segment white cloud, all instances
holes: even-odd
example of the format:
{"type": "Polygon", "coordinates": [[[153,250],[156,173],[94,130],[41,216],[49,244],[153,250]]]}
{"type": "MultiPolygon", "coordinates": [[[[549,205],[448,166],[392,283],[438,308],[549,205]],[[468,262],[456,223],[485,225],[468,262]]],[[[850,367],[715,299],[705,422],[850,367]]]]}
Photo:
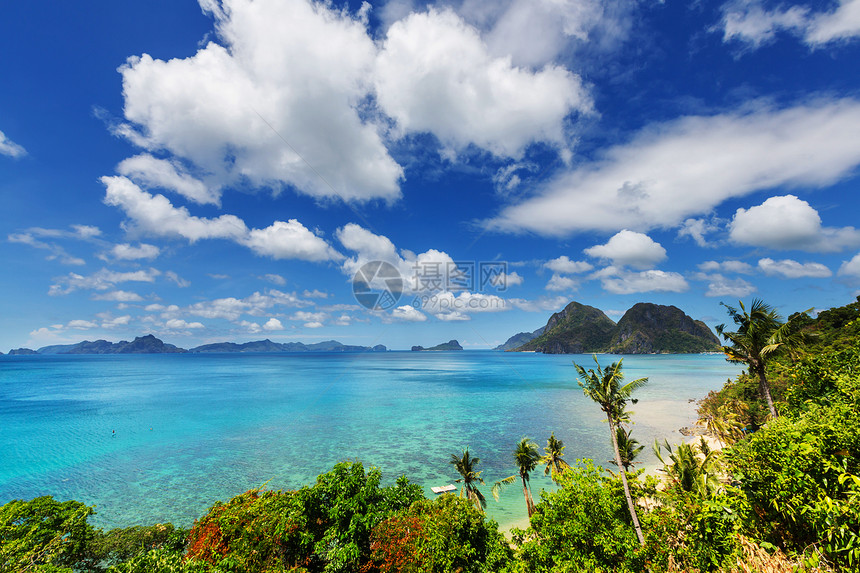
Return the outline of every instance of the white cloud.
{"type": "Polygon", "coordinates": [[[525,280],[517,271],[512,271],[510,272],[501,272],[490,280],[490,284],[499,288],[505,288],[522,285],[525,280]]]}
{"type": "Polygon", "coordinates": [[[491,2],[476,0],[465,0],[462,11],[468,16],[474,16],[476,20],[492,20],[490,29],[486,36],[489,49],[496,55],[510,55],[516,65],[539,66],[554,60],[569,49],[587,45],[604,50],[611,49],[627,38],[632,21],[631,14],[634,8],[630,3],[595,0],[562,1],[552,0],[502,0],[491,2]]]}
{"type": "Polygon", "coordinates": [[[216,30],[222,45],[211,42],[190,58],[162,61],[145,54],[131,58],[120,70],[123,77],[124,111],[128,123],[116,130],[146,149],[166,149],[211,175],[210,179],[226,186],[246,180],[257,186],[290,187],[314,197],[341,197],[347,200],[398,199],[403,170],[389,155],[380,135],[381,127],[360,115],[358,108],[372,89],[370,83],[377,50],[363,22],[330,4],[300,0],[207,0],[203,5],[216,19],[216,30]]]}
{"type": "Polygon", "coordinates": [[[249,229],[241,219],[232,215],[225,215],[212,219],[192,216],[186,207],[175,207],[162,195],[153,195],[141,189],[126,177],[117,176],[101,178],[107,189],[105,203],[122,209],[131,220],[127,227],[130,231],[159,236],[184,238],[192,242],[202,239],[227,239],[247,247],[260,255],[277,259],[294,258],[313,261],[338,260],[344,257],[295,219],[286,222],[276,221],[265,229],[249,229]]]}
{"type": "MultiPolygon", "coordinates": [[[[296,307],[305,307],[310,305],[311,303],[297,297],[295,293],[285,293],[272,288],[263,294],[256,292],[249,296],[242,299],[238,299],[234,297],[228,297],[195,303],[187,308],[188,313],[205,318],[221,318],[232,321],[238,321],[242,315],[261,316],[268,314],[271,309],[277,306],[296,307]]],[[[179,310],[178,306],[173,309],[179,310]]]]}
{"type": "Polygon", "coordinates": [[[27,154],[26,150],[21,146],[7,138],[5,134],[0,130],[0,154],[15,158],[21,157],[27,154]]]}
{"type": "Polygon", "coordinates": [[[201,239],[219,238],[240,241],[248,235],[248,229],[242,220],[232,215],[223,215],[214,219],[201,218],[191,215],[186,207],[176,207],[163,195],[153,195],[143,190],[126,177],[120,176],[105,176],[100,179],[106,187],[105,203],[122,209],[131,220],[127,228],[132,231],[157,236],[185,238],[193,243],[201,239]]]}
{"type": "Polygon", "coordinates": [[[302,296],[309,298],[328,298],[328,293],[321,291],[317,289],[311,290],[313,291],[307,290],[303,291],[302,296]]]}
{"type": "Polygon", "coordinates": [[[800,278],[804,277],[823,278],[832,276],[830,269],[823,264],[811,262],[807,263],[801,263],[793,260],[787,259],[776,261],[770,258],[763,258],[758,261],[758,268],[764,273],[771,276],[780,275],[787,278],[800,278]]]}
{"type": "Polygon", "coordinates": [[[176,272],[172,271],[166,271],[164,274],[165,278],[176,284],[179,288],[186,288],[190,286],[191,282],[179,276],[176,272]]]}
{"type": "Polygon", "coordinates": [[[261,328],[260,325],[254,322],[246,321],[243,320],[238,324],[243,328],[249,333],[253,334],[261,332],[261,328]]]}
{"type": "Polygon", "coordinates": [[[304,324],[303,325],[304,328],[309,328],[311,329],[320,328],[324,326],[324,324],[318,321],[311,321],[313,322],[308,322],[304,324]]]}
{"type": "Polygon", "coordinates": [[[284,327],[279,319],[272,317],[263,325],[263,329],[269,331],[276,331],[283,330],[284,327]]]}
{"type": "Polygon", "coordinates": [[[147,153],[124,159],[116,168],[118,173],[131,179],[145,188],[160,188],[173,191],[198,204],[209,204],[220,205],[220,195],[216,190],[211,190],[201,181],[196,179],[186,172],[176,162],[163,159],[158,159],[147,153]]]}
{"type": "Polygon", "coordinates": [[[133,292],[121,290],[119,290],[101,294],[96,294],[92,296],[93,300],[123,302],[139,302],[145,300],[138,294],[133,292]]]}
{"type": "Polygon", "coordinates": [[[199,322],[188,322],[182,319],[170,319],[165,322],[165,327],[169,330],[173,331],[204,328],[203,324],[199,322]]]}
{"type": "Polygon", "coordinates": [[[427,316],[417,309],[410,305],[398,306],[391,311],[391,317],[396,320],[410,322],[422,322],[427,320],[427,316]]]}
{"type": "Polygon", "coordinates": [[[678,238],[688,236],[693,239],[695,243],[701,247],[713,247],[715,245],[707,240],[706,235],[719,230],[719,226],[708,220],[701,218],[697,219],[689,218],[682,223],[678,233],[678,238]]]}
{"type": "Polygon", "coordinates": [[[135,260],[144,259],[151,260],[155,258],[160,254],[160,250],[157,246],[141,243],[136,247],[126,243],[115,245],[111,250],[112,257],[122,260],[135,260]]]}
{"type": "Polygon", "coordinates": [[[730,225],[730,239],[736,243],[776,249],[795,249],[814,252],[833,252],[860,245],[860,230],[853,227],[835,228],[822,227],[819,213],[806,202],[793,195],[771,197],[760,205],[745,209],[738,209],[730,225]]]}
{"type": "Polygon", "coordinates": [[[624,269],[611,266],[595,272],[591,277],[600,279],[603,289],[613,294],[630,294],[648,292],[685,292],[689,287],[687,281],[678,273],[653,269],[639,272],[628,271],[624,269]]]}
{"type": "Polygon", "coordinates": [[[510,58],[492,57],[478,31],[449,9],[439,11],[433,9],[424,13],[414,13],[390,27],[376,64],[375,86],[380,107],[396,121],[402,131],[434,133],[448,150],[461,151],[472,143],[499,156],[520,157],[526,146],[535,141],[546,141],[560,146],[564,143],[563,120],[572,111],[591,113],[592,102],[579,77],[558,66],[548,65],[536,73],[513,66],[510,58]]]}
{"type": "Polygon", "coordinates": [[[546,290],[553,291],[572,291],[577,289],[580,283],[575,279],[554,273],[545,287],[546,290]]]}
{"type": "Polygon", "coordinates": [[[851,276],[860,277],[860,253],[859,253],[848,261],[843,262],[838,272],[839,276],[851,276]]]}
{"type": "Polygon", "coordinates": [[[61,263],[66,265],[81,266],[87,264],[83,259],[70,255],[64,248],[57,244],[52,242],[45,242],[36,238],[32,232],[26,232],[24,233],[14,233],[7,236],[8,241],[14,243],[25,244],[35,248],[49,251],[50,253],[46,260],[57,260],[61,263]]]}
{"type": "Polygon", "coordinates": [[[755,286],[745,280],[740,278],[729,279],[718,273],[712,275],[699,277],[699,280],[707,280],[709,284],[704,296],[712,297],[729,296],[740,298],[746,297],[757,290],[755,286]]]}
{"type": "Polygon", "coordinates": [[[267,281],[271,282],[280,286],[284,286],[286,283],[286,279],[280,275],[276,274],[267,274],[260,277],[267,281]]]}
{"type": "Polygon", "coordinates": [[[593,265],[585,261],[573,261],[567,256],[562,256],[551,260],[544,264],[544,267],[561,274],[573,274],[586,272],[594,269],[593,265]]]}
{"type": "Polygon", "coordinates": [[[246,238],[240,242],[258,254],[276,259],[296,259],[312,261],[340,260],[344,257],[322,239],[316,235],[295,219],[291,219],[287,222],[277,221],[265,229],[252,229],[246,238]]]}
{"type": "Polygon", "coordinates": [[[104,317],[101,324],[101,328],[111,329],[120,326],[127,326],[131,321],[131,315],[124,315],[122,316],[113,318],[109,317],[104,317]]]}
{"type": "Polygon", "coordinates": [[[90,321],[80,319],[69,321],[69,323],[66,326],[71,329],[82,330],[87,330],[99,327],[97,323],[90,321]]]}
{"type": "Polygon", "coordinates": [[[570,302],[569,298],[561,295],[553,297],[540,297],[534,300],[520,299],[518,298],[508,299],[506,303],[514,308],[529,312],[556,312],[560,310],[570,302]]]}
{"type": "Polygon", "coordinates": [[[774,9],[768,9],[758,2],[729,2],[723,8],[722,28],[724,41],[738,40],[753,48],[757,48],[774,40],[777,33],[784,32],[793,34],[801,38],[809,47],[814,49],[832,42],[852,40],[860,36],[860,0],[840,0],[835,10],[814,12],[805,6],[778,7],[774,9]]]}
{"type": "MultiPolygon", "coordinates": [[[[374,261],[383,261],[395,266],[403,281],[403,293],[430,293],[444,290],[450,277],[455,273],[457,268],[452,258],[446,253],[432,249],[420,254],[405,250],[398,251],[394,244],[387,237],[375,234],[351,222],[336,231],[336,235],[345,248],[357,254],[345,260],[341,269],[347,276],[353,277],[364,264],[374,261]]],[[[384,286],[371,284],[371,289],[384,286]]]]}
{"type": "Polygon", "coordinates": [[[462,314],[505,311],[509,309],[505,300],[496,295],[480,293],[464,292],[457,294],[448,291],[444,291],[422,299],[422,309],[435,315],[454,312],[462,314]]]}
{"type": "Polygon", "coordinates": [[[647,269],[666,259],[666,250],[659,244],[644,234],[623,229],[612,237],[606,244],[593,246],[584,250],[587,255],[597,258],[606,259],[616,266],[629,266],[639,269],[647,269]]]}
{"type": "Polygon", "coordinates": [[[325,320],[328,316],[325,312],[316,312],[298,311],[289,317],[290,320],[306,322],[321,322],[325,320]]]}
{"type": "Polygon", "coordinates": [[[709,213],[726,199],[780,186],[826,187],[849,175],[860,163],[860,102],[852,99],[832,100],[822,98],[807,104],[777,110],[760,103],[746,106],[742,109],[713,116],[691,116],[647,127],[634,136],[631,141],[611,148],[600,158],[562,173],[545,183],[533,197],[506,208],[495,218],[485,222],[487,229],[505,232],[529,231],[546,236],[561,236],[590,230],[611,231],[627,228],[638,230],[674,226],[693,216],[709,213]]]}
{"type": "Polygon", "coordinates": [[[56,283],[51,286],[48,294],[52,296],[69,294],[74,291],[83,289],[94,290],[107,290],[114,287],[117,283],[128,282],[154,282],[156,277],[160,276],[161,272],[153,268],[128,272],[116,272],[104,268],[91,275],[85,276],[70,272],[67,276],[55,279],[56,283]]]}

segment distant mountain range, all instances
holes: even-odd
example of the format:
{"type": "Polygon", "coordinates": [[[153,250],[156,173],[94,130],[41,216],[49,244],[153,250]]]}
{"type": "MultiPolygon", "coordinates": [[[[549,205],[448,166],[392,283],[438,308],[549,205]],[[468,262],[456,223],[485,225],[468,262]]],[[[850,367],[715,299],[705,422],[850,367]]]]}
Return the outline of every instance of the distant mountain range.
{"type": "Polygon", "coordinates": [[[244,343],[223,342],[203,345],[187,350],[164,342],[150,334],[145,336],[135,338],[132,342],[124,341],[113,343],[105,340],[83,341],[76,344],[47,346],[34,350],[23,348],[10,350],[9,355],[56,354],[150,354],[173,353],[217,353],[244,352],[278,353],[291,352],[383,352],[388,350],[383,344],[372,347],[346,345],[334,340],[308,344],[298,342],[278,343],[267,340],[244,343]]]}
{"type": "Polygon", "coordinates": [[[457,340],[451,340],[446,343],[442,343],[433,347],[427,348],[420,346],[412,346],[411,351],[444,351],[459,350],[463,350],[463,348],[457,340]]]}
{"type": "Polygon", "coordinates": [[[626,312],[617,324],[599,309],[573,301],[561,311],[552,315],[543,329],[539,329],[533,333],[519,333],[497,348],[512,351],[533,351],[551,354],[568,354],[600,352],[623,354],[673,353],[693,353],[719,351],[721,344],[705,323],[693,319],[676,307],[639,302],[626,312]],[[518,346],[514,346],[519,340],[526,340],[518,346]]]}
{"type": "Polygon", "coordinates": [[[506,351],[513,350],[523,345],[544,333],[545,327],[541,327],[532,332],[521,332],[516,334],[511,337],[504,343],[494,348],[493,350],[500,351],[506,351]]]}

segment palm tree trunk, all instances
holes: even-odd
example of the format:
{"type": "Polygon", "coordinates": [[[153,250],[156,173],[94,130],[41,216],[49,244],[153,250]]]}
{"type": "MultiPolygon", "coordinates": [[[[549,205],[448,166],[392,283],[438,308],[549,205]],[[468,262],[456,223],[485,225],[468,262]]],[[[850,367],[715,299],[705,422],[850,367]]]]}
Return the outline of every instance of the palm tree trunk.
{"type": "Polygon", "coordinates": [[[645,541],[638,518],[629,488],[627,480],[626,473],[623,468],[617,438],[614,420],[610,414],[607,414],[614,449],[615,459],[622,481],[624,491],[628,507],[639,542],[641,546],[645,546],[645,541]]]}
{"type": "Polygon", "coordinates": [[[763,366],[756,369],[759,380],[759,387],[761,395],[765,398],[772,418],[777,418],[778,414],[775,408],[773,400],[770,393],[769,384],[766,378],[764,368],[763,366]]]}
{"type": "Polygon", "coordinates": [[[524,478],[522,478],[524,495],[527,505],[528,518],[531,518],[534,512],[534,503],[531,496],[528,486],[524,478]]]}

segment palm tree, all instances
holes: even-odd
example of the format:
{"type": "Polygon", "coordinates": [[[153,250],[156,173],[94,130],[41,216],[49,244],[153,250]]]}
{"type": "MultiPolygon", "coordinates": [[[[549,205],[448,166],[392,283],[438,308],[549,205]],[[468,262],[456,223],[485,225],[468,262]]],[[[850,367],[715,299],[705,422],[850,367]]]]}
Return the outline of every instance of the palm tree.
{"type": "Polygon", "coordinates": [[[526,501],[528,514],[530,519],[534,512],[534,503],[529,486],[530,478],[530,474],[536,467],[541,458],[537,446],[530,438],[524,437],[517,445],[514,451],[514,456],[518,469],[518,474],[513,475],[496,482],[493,486],[491,491],[495,499],[498,500],[499,492],[502,485],[507,485],[514,482],[517,477],[521,478],[523,486],[523,493],[526,501]]]}
{"type": "Polygon", "coordinates": [[[616,435],[621,461],[625,471],[630,471],[630,467],[636,462],[634,461],[638,455],[644,448],[636,439],[631,437],[632,429],[628,430],[619,425],[616,429],[616,435]]]}
{"type": "Polygon", "coordinates": [[[547,441],[547,445],[544,449],[544,454],[539,461],[546,465],[545,475],[551,474],[551,477],[555,482],[562,473],[571,466],[563,458],[563,451],[565,447],[562,440],[556,439],[553,432],[547,441]]]}
{"type": "Polygon", "coordinates": [[[579,375],[578,383],[583,390],[584,394],[600,405],[607,418],[610,428],[615,457],[615,463],[619,470],[628,507],[640,544],[644,546],[644,538],[629,488],[620,453],[617,435],[618,419],[624,415],[626,403],[630,398],[633,392],[647,383],[647,378],[640,378],[623,385],[622,360],[612,364],[604,369],[600,365],[596,356],[592,356],[597,366],[597,371],[591,369],[587,371],[579,365],[574,363],[579,375]]]}
{"type": "Polygon", "coordinates": [[[726,331],[724,324],[717,326],[716,331],[731,346],[723,346],[722,351],[730,362],[745,363],[749,366],[750,375],[758,377],[760,394],[767,403],[772,419],[778,416],[774,405],[766,375],[767,362],[781,352],[795,350],[805,337],[799,330],[799,321],[793,320],[783,323],[782,318],[773,307],[758,299],[753,299],[749,312],[739,300],[740,310],[724,304],[734,323],[738,326],[738,330],[733,332],[726,331]]]}
{"type": "Polygon", "coordinates": [[[716,451],[710,450],[703,438],[699,447],[684,443],[676,446],[674,450],[665,439],[662,447],[655,439],[654,450],[657,457],[664,465],[664,469],[674,484],[684,491],[696,493],[705,499],[722,486],[711,468],[716,451]],[[666,448],[671,464],[664,460],[662,453],[662,448],[666,448]]]}
{"type": "Polygon", "coordinates": [[[460,458],[457,454],[452,454],[450,462],[462,477],[454,481],[463,483],[463,488],[461,488],[460,496],[470,500],[479,510],[483,511],[486,506],[486,500],[484,496],[477,487],[477,482],[484,486],[484,482],[480,475],[482,472],[476,469],[480,461],[479,457],[471,457],[467,446],[460,458]]]}

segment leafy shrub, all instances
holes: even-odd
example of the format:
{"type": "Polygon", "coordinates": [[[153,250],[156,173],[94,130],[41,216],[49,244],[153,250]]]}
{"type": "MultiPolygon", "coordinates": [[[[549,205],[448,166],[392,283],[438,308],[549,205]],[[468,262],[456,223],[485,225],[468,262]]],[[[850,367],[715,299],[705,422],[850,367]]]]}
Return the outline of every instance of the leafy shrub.
{"type": "Polygon", "coordinates": [[[511,560],[512,552],[505,538],[499,531],[495,522],[486,520],[484,514],[476,509],[471,502],[453,495],[445,495],[431,501],[423,499],[379,524],[372,533],[371,554],[375,565],[381,573],[410,572],[422,572],[439,573],[454,571],[465,573],[487,573],[501,571],[511,560]]]}
{"type": "Polygon", "coordinates": [[[527,531],[514,530],[514,541],[519,547],[519,554],[524,572],[545,572],[640,571],[644,569],[645,553],[639,549],[639,544],[626,503],[620,479],[603,475],[602,470],[589,460],[580,460],[559,478],[560,489],[555,492],[543,492],[527,531]]]}
{"type": "Polygon", "coordinates": [[[42,496],[29,501],[14,500],[0,507],[0,573],[19,573],[31,571],[71,572],[73,567],[87,567],[92,565],[88,555],[89,545],[96,534],[87,520],[94,512],[93,508],[75,501],[57,502],[50,496],[42,496]]]}
{"type": "Polygon", "coordinates": [[[313,572],[354,572],[366,567],[369,561],[371,532],[376,525],[394,513],[407,508],[423,496],[419,487],[408,482],[404,476],[393,486],[380,488],[381,472],[374,467],[366,473],[361,463],[339,463],[329,472],[319,476],[315,485],[293,492],[252,490],[234,498],[226,504],[216,503],[205,516],[196,522],[188,537],[188,557],[202,561],[223,571],[249,572],[286,570],[290,567],[301,567],[313,572]]]}

